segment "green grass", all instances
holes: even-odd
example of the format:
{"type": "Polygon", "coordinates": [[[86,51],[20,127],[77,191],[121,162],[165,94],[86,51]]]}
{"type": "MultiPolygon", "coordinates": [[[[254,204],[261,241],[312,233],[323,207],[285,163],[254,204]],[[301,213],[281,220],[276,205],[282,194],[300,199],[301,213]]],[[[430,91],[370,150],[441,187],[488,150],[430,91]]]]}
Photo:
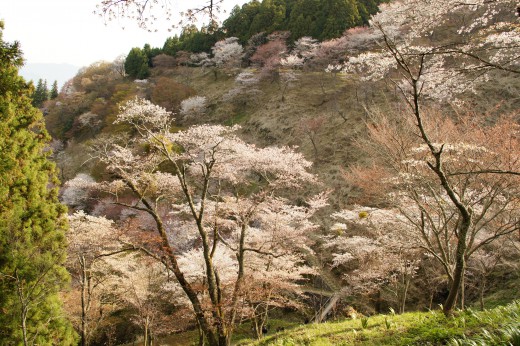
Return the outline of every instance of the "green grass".
{"type": "Polygon", "coordinates": [[[286,346],[297,345],[321,346],[330,345],[444,345],[450,343],[454,345],[509,345],[517,345],[520,338],[520,300],[508,305],[480,312],[469,310],[462,312],[456,312],[453,317],[446,317],[439,311],[405,313],[401,315],[379,315],[373,316],[364,321],[360,319],[301,326],[272,335],[258,341],[250,340],[242,340],[236,344],[253,346],[272,345],[286,346]]]}
{"type": "MultiPolygon", "coordinates": [[[[493,308],[499,306],[505,305],[511,302],[511,297],[518,297],[519,290],[520,284],[520,277],[516,277],[506,280],[496,281],[500,283],[500,287],[492,292],[486,295],[484,299],[484,304],[485,308],[493,308]]],[[[477,308],[479,304],[475,302],[474,306],[477,308]]],[[[504,274],[498,273],[496,274],[500,276],[504,274]]]]}

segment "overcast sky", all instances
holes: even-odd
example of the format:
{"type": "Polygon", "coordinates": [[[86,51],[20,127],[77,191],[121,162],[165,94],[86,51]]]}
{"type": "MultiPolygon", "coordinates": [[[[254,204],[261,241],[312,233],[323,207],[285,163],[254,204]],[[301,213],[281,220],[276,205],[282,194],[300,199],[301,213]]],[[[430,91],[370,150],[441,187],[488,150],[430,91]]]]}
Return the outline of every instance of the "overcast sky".
{"type": "MultiPolygon", "coordinates": [[[[156,25],[157,32],[150,33],[138,28],[135,23],[127,20],[105,23],[104,19],[94,14],[95,6],[102,0],[0,0],[0,19],[4,20],[5,28],[3,36],[4,40],[9,42],[16,40],[20,42],[27,63],[66,63],[78,66],[87,66],[94,62],[101,60],[113,61],[117,56],[127,53],[133,47],[141,47],[148,42],[152,47],[162,47],[167,37],[171,36],[176,32],[168,32],[167,28],[172,24],[162,23],[156,25]]],[[[203,0],[170,0],[174,11],[178,12],[203,0]]],[[[235,4],[243,4],[248,0],[224,0],[224,8],[229,11],[235,4]]],[[[222,19],[226,18],[227,14],[221,14],[222,19]]]]}

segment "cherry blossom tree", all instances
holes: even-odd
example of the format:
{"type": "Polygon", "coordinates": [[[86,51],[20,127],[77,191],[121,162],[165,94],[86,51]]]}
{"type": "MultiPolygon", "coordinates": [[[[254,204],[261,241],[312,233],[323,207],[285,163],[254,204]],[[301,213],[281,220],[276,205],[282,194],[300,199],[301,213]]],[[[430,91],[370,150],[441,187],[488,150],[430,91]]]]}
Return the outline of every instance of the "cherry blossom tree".
{"type": "Polygon", "coordinates": [[[318,161],[319,159],[319,152],[317,144],[318,136],[319,132],[323,129],[323,126],[326,120],[326,117],[322,115],[304,119],[302,119],[301,123],[298,130],[304,134],[308,137],[313,147],[314,151],[315,160],[318,161]]]}
{"type": "Polygon", "coordinates": [[[212,65],[214,66],[213,71],[214,76],[216,81],[218,78],[218,72],[222,70],[228,70],[234,68],[240,67],[241,63],[241,59],[243,54],[243,48],[238,42],[238,38],[234,37],[230,37],[223,40],[216,42],[212,49],[213,57],[211,60],[212,65]]]}
{"type": "Polygon", "coordinates": [[[199,116],[205,113],[206,111],[207,98],[203,96],[194,96],[181,101],[181,107],[180,114],[184,116],[190,116],[194,117],[199,116]]]}
{"type": "Polygon", "coordinates": [[[285,97],[289,89],[292,88],[299,78],[298,74],[294,71],[290,70],[286,71],[282,71],[280,74],[279,83],[279,85],[281,96],[281,101],[285,103],[285,97]]]}
{"type": "Polygon", "coordinates": [[[295,69],[302,68],[304,64],[304,58],[302,58],[297,55],[292,54],[288,56],[287,57],[280,60],[280,64],[284,67],[292,69],[295,69]]]}
{"type": "Polygon", "coordinates": [[[330,234],[325,236],[324,248],[332,253],[332,267],[341,267],[346,271],[345,275],[347,286],[342,290],[346,293],[354,293],[369,294],[383,287],[392,289],[397,301],[397,309],[400,313],[404,312],[409,288],[412,279],[416,274],[418,268],[417,249],[417,243],[406,218],[396,209],[373,208],[356,205],[350,209],[337,212],[332,215],[333,219],[340,220],[330,228],[330,234]]]}
{"type": "MultiPolygon", "coordinates": [[[[487,152],[489,142],[476,143],[469,137],[467,143],[456,137],[447,138],[437,133],[430,133],[426,124],[428,120],[422,107],[425,100],[447,100],[488,80],[497,71],[518,73],[520,37],[515,32],[517,26],[514,14],[515,3],[507,0],[489,1],[401,0],[380,6],[382,11],[371,18],[371,26],[380,48],[351,57],[345,67],[348,72],[361,72],[364,80],[388,78],[400,92],[408,108],[413,124],[409,130],[416,133],[422,142],[415,149],[407,148],[408,152],[423,153],[420,166],[433,175],[440,186],[439,190],[427,188],[424,184],[428,179],[423,175],[400,175],[410,178],[404,185],[414,186],[416,194],[408,211],[415,209],[415,213],[405,213],[427,239],[431,231],[438,236],[449,228],[449,236],[445,236],[447,243],[454,237],[456,245],[451,257],[442,252],[433,251],[449,275],[450,291],[443,307],[445,313],[450,315],[463,284],[466,260],[481,242],[475,241],[476,235],[482,229],[479,220],[487,219],[501,203],[490,196],[503,193],[508,185],[507,178],[502,179],[502,174],[518,174],[518,170],[504,164],[504,156],[490,162],[476,156],[487,152]],[[457,167],[450,162],[450,156],[457,153],[466,159],[470,157],[488,168],[484,169],[474,162],[461,159],[461,166],[457,167]],[[478,183],[497,177],[501,183],[488,190],[479,187],[478,183]],[[477,201],[492,201],[482,214],[480,209],[475,210],[477,201]],[[445,204],[451,206],[447,214],[445,204]]],[[[483,238],[489,241],[506,230],[499,226],[495,234],[483,238]]],[[[487,131],[480,129],[485,133],[494,133],[494,129],[487,131]]],[[[438,245],[439,250],[445,246],[438,245]]],[[[435,247],[434,243],[429,248],[435,247]]]]}
{"type": "Polygon", "coordinates": [[[245,105],[252,102],[250,101],[255,101],[262,92],[258,87],[259,82],[260,84],[260,79],[255,73],[248,71],[244,71],[237,75],[235,79],[235,86],[222,96],[225,102],[232,102],[238,105],[245,105]]]}
{"type": "Polygon", "coordinates": [[[287,47],[285,41],[281,39],[275,39],[264,44],[258,47],[255,53],[250,59],[252,63],[261,67],[263,75],[270,76],[276,76],[279,68],[281,64],[281,60],[286,52],[287,54],[287,47]]]}
{"type": "Polygon", "coordinates": [[[81,338],[81,345],[88,345],[92,336],[104,315],[99,313],[103,308],[100,299],[105,287],[105,281],[109,273],[99,262],[112,255],[125,251],[117,240],[118,234],[112,222],[106,218],[87,215],[81,210],[69,216],[69,223],[70,227],[67,237],[69,244],[68,268],[80,288],[80,294],[81,308],[79,314],[79,330],[81,338]],[[92,315],[91,311],[93,306],[97,306],[96,313],[92,315]]]}
{"type": "Polygon", "coordinates": [[[175,302],[176,306],[184,302],[185,298],[181,289],[170,277],[167,268],[161,263],[153,258],[137,252],[131,253],[123,253],[106,258],[105,263],[113,273],[110,278],[105,284],[117,298],[120,304],[130,309],[130,320],[143,330],[143,345],[148,346],[153,345],[157,336],[170,334],[178,329],[173,326],[172,318],[180,318],[174,314],[166,315],[164,303],[175,302]]]}
{"type": "Polygon", "coordinates": [[[124,64],[126,60],[126,55],[119,55],[119,56],[115,58],[115,59],[112,63],[112,70],[118,75],[122,77],[124,77],[126,76],[126,72],[124,66],[124,64]]]}
{"type": "Polygon", "coordinates": [[[65,183],[61,191],[61,202],[65,204],[70,208],[84,209],[88,200],[89,194],[89,187],[94,184],[95,184],[95,180],[89,175],[85,173],[79,173],[72,179],[66,182],[65,183]]]}
{"type": "Polygon", "coordinates": [[[153,67],[158,68],[173,68],[179,64],[179,61],[175,59],[176,58],[172,56],[163,53],[153,57],[152,62],[153,67]]]}
{"type": "Polygon", "coordinates": [[[267,36],[266,32],[259,32],[259,33],[252,35],[248,40],[247,44],[245,45],[243,57],[243,61],[244,65],[249,66],[250,62],[250,58],[253,56],[256,51],[257,48],[267,42],[267,36]]]}
{"type": "Polygon", "coordinates": [[[124,105],[115,122],[130,124],[139,136],[128,143],[99,143],[94,148],[96,155],[116,179],[99,185],[113,195],[116,203],[148,213],[155,221],[159,244],[151,250],[164,259],[189,301],[202,334],[210,345],[229,345],[236,319],[245,312],[243,301],[247,286],[245,284],[254,258],[264,259],[255,270],[259,273],[267,271],[266,260],[288,258],[285,264],[294,274],[294,267],[289,266],[297,248],[305,247],[306,233],[316,227],[308,220],[324,198],[310,201],[306,207],[297,207],[279,196],[279,192],[288,188],[295,190],[303,184],[316,183],[316,178],[307,171],[311,164],[291,148],[257,148],[242,141],[234,134],[238,127],[200,125],[175,133],[170,132],[173,119],[169,112],[144,100],[137,99],[124,105]],[[160,208],[170,204],[169,214],[177,228],[183,229],[181,233],[194,235],[193,246],[187,251],[180,250],[160,208]],[[134,204],[118,203],[118,197],[125,193],[131,193],[137,198],[134,204]]]}
{"type": "Polygon", "coordinates": [[[223,40],[217,42],[212,48],[213,60],[218,68],[231,68],[240,66],[243,52],[243,48],[238,42],[238,38],[234,37],[230,37],[223,40]]]}
{"type": "Polygon", "coordinates": [[[490,78],[489,72],[498,70],[516,73],[520,72],[518,48],[520,47],[520,39],[515,31],[517,26],[514,14],[515,2],[506,0],[494,1],[467,1],[455,2],[444,0],[433,1],[405,0],[382,5],[380,13],[373,16],[371,22],[374,38],[379,41],[380,50],[366,52],[349,59],[346,70],[366,72],[364,79],[373,79],[388,76],[391,71],[397,72],[391,78],[412,106],[415,97],[425,97],[437,100],[445,100],[456,94],[469,90],[490,78]]]}
{"type": "Polygon", "coordinates": [[[372,166],[352,169],[350,180],[364,191],[372,201],[394,205],[407,220],[409,225],[416,235],[420,247],[441,264],[447,277],[450,292],[444,306],[445,313],[450,313],[459,295],[463,306],[464,295],[462,291],[466,264],[475,252],[490,243],[519,229],[520,206],[518,198],[519,175],[514,173],[520,169],[518,131],[518,124],[510,117],[504,117],[492,126],[486,125],[474,115],[460,116],[458,123],[434,111],[429,111],[417,119],[421,121],[420,126],[411,118],[391,119],[381,114],[375,115],[368,127],[369,138],[362,146],[374,161],[372,166]]]}
{"type": "Polygon", "coordinates": [[[306,62],[314,57],[319,46],[318,40],[305,36],[307,37],[302,37],[298,39],[298,40],[294,42],[294,46],[291,52],[292,55],[295,55],[301,58],[306,62]]]}
{"type": "Polygon", "coordinates": [[[196,66],[201,66],[202,68],[215,65],[214,64],[212,60],[206,52],[203,52],[199,53],[195,53],[190,55],[189,59],[189,63],[196,66]]]}

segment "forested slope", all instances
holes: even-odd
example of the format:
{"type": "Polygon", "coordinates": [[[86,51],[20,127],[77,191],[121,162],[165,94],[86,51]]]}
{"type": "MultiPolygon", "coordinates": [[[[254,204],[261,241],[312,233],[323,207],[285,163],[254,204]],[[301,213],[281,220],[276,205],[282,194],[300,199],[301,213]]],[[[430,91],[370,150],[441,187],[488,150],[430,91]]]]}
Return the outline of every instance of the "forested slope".
{"type": "Polygon", "coordinates": [[[209,344],[229,344],[239,320],[252,325],[253,333],[260,338],[272,315],[311,320],[319,316],[333,295],[339,302],[328,316],[340,317],[356,310],[366,315],[378,312],[432,309],[441,303],[447,317],[458,307],[502,303],[518,298],[512,289],[493,294],[518,282],[519,159],[518,112],[520,108],[518,70],[518,22],[513,1],[486,2],[465,6],[441,0],[426,3],[418,10],[414,1],[395,2],[382,7],[382,12],[373,17],[373,26],[349,29],[339,38],[319,42],[307,36],[294,41],[290,34],[276,31],[243,48],[240,38],[225,38],[212,45],[211,54],[158,54],[152,60],[147,79],[134,79],[124,73],[129,60],[94,64],[81,71],[47,107],[46,124],[54,139],[55,156],[63,179],[62,199],[76,214],[71,216],[70,242],[77,242],[70,257],[87,259],[70,263],[75,288],[67,297],[71,303],[90,279],[101,284],[87,294],[102,316],[76,303],[69,306],[77,328],[93,343],[102,343],[114,336],[121,343],[140,333],[148,338],[197,327],[209,344]],[[91,253],[84,236],[100,240],[91,253]],[[115,286],[135,292],[126,297],[115,286]],[[108,332],[111,325],[118,328],[114,335],[108,332]]]}

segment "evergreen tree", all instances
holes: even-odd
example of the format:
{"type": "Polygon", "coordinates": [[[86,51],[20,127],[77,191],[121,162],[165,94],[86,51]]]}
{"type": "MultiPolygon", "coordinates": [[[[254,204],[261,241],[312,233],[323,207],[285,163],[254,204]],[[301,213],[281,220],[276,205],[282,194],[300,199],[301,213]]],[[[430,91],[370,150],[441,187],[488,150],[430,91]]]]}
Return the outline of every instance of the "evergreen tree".
{"type": "MultiPolygon", "coordinates": [[[[231,10],[231,11],[227,19],[223,23],[223,27],[228,37],[238,37],[242,44],[246,42],[248,35],[250,23],[250,18],[248,18],[245,12],[237,5],[231,10]]],[[[248,6],[248,4],[244,4],[243,7],[248,6]]]]}
{"type": "Polygon", "coordinates": [[[147,78],[150,74],[149,66],[148,62],[148,58],[146,54],[142,49],[138,48],[132,48],[126,58],[125,63],[125,70],[126,74],[135,79],[143,79],[147,78]]]}
{"type": "Polygon", "coordinates": [[[43,79],[39,79],[36,88],[32,94],[32,104],[34,107],[41,108],[46,100],[48,100],[48,94],[49,94],[47,86],[47,82],[42,80],[43,79]]]}
{"type": "Polygon", "coordinates": [[[50,94],[47,83],[47,80],[44,80],[43,83],[42,97],[45,103],[49,98],[49,94],[50,94]]]}
{"type": "Polygon", "coordinates": [[[153,66],[152,62],[154,57],[162,53],[162,49],[160,48],[151,48],[151,47],[148,43],[146,44],[145,44],[142,51],[146,55],[149,68],[153,66]]]}
{"type": "Polygon", "coordinates": [[[291,39],[296,40],[304,36],[309,36],[323,40],[341,36],[346,29],[363,24],[367,24],[370,16],[378,12],[378,5],[389,0],[266,0],[260,1],[254,0],[240,7],[235,6],[228,17],[223,23],[223,28],[226,33],[227,37],[238,37],[241,43],[245,44],[249,38],[259,32],[291,31],[291,39]]]}
{"type": "Polygon", "coordinates": [[[321,34],[320,39],[329,39],[340,36],[347,29],[362,24],[360,13],[359,15],[357,4],[355,0],[327,0],[327,12],[330,14],[327,18],[321,34]]]}
{"type": "Polygon", "coordinates": [[[162,52],[165,54],[173,56],[179,51],[182,50],[181,45],[181,43],[178,36],[176,34],[175,36],[167,38],[163,46],[162,52]]]}
{"type": "Polygon", "coordinates": [[[55,80],[52,86],[50,93],[50,99],[54,99],[58,97],[59,92],[58,88],[58,84],[56,80],[55,80]]]}
{"type": "Polygon", "coordinates": [[[57,292],[67,283],[68,275],[63,265],[65,259],[66,247],[64,232],[66,227],[65,208],[58,203],[56,187],[57,183],[54,165],[48,160],[48,153],[44,147],[49,138],[44,126],[42,114],[31,105],[32,86],[24,81],[18,74],[18,69],[22,63],[21,53],[17,43],[11,44],[2,41],[3,23],[0,22],[0,345],[71,345],[75,343],[75,334],[70,325],[63,317],[57,292]]]}

